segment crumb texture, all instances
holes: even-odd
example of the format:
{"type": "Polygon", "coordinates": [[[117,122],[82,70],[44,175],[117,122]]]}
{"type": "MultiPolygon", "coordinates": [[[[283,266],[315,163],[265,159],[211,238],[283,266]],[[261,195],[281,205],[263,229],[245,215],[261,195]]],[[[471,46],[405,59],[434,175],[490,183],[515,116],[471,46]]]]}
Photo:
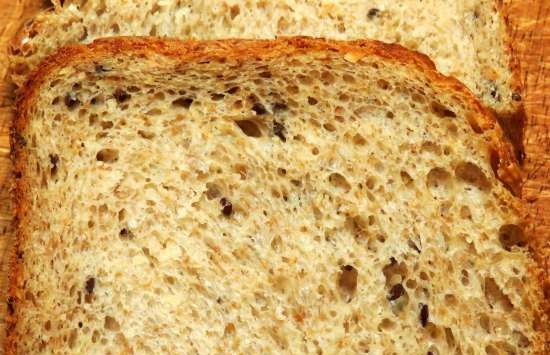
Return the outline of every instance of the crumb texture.
{"type": "MultiPolygon", "coordinates": [[[[11,335],[17,354],[282,354],[531,354],[538,341],[535,326],[540,297],[529,271],[534,267],[526,248],[515,199],[494,176],[485,135],[472,129],[468,117],[479,114],[456,92],[429,79],[423,71],[372,55],[357,59],[332,51],[279,56],[268,59],[219,60],[183,62],[163,56],[134,56],[123,51],[71,64],[48,75],[28,108],[29,121],[17,140],[25,143],[26,163],[20,174],[29,186],[27,216],[20,225],[20,274],[10,299],[10,311],[18,320],[11,335]]],[[[247,12],[240,7],[234,18],[247,12]]]]}
{"type": "Polygon", "coordinates": [[[404,0],[398,1],[376,0],[276,0],[214,0],[173,0],[163,1],[141,0],[124,1],[116,0],[67,0],[54,11],[39,15],[27,28],[14,45],[11,58],[15,82],[21,84],[29,70],[36,66],[45,56],[57,48],[69,43],[88,42],[100,37],[126,35],[136,35],[204,39],[243,38],[261,38],[270,39],[280,36],[302,35],[344,40],[370,38],[403,45],[408,48],[429,55],[442,73],[456,77],[468,86],[486,105],[502,115],[514,113],[521,99],[510,66],[510,60],[506,40],[505,26],[497,9],[497,0],[404,0]]]}

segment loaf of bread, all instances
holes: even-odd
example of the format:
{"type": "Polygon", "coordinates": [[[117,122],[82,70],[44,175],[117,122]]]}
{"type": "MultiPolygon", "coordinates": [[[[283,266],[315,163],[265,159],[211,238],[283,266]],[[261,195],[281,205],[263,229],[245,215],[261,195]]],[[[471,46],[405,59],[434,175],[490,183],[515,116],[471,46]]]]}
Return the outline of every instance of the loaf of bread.
{"type": "Polygon", "coordinates": [[[518,211],[519,200],[508,190],[517,187],[517,170],[511,151],[493,117],[461,83],[438,73],[428,58],[395,45],[371,41],[344,42],[291,38],[268,41],[180,41],[142,38],[110,38],[62,49],[43,63],[23,87],[12,139],[16,177],[17,243],[8,302],[8,354],[509,354],[543,354],[545,323],[538,268],[529,253],[518,211]]]}
{"type": "Polygon", "coordinates": [[[493,0],[251,0],[238,0],[65,0],[62,5],[56,0],[55,10],[38,15],[22,32],[15,42],[11,55],[15,82],[21,84],[29,70],[36,66],[44,56],[62,45],[81,42],[86,43],[101,37],[123,35],[147,35],[202,39],[245,38],[274,38],[278,36],[301,35],[345,40],[370,38],[400,44],[428,55],[433,59],[439,71],[458,78],[501,117],[509,117],[518,111],[521,101],[519,82],[510,53],[505,27],[499,9],[501,1],[493,0]]]}

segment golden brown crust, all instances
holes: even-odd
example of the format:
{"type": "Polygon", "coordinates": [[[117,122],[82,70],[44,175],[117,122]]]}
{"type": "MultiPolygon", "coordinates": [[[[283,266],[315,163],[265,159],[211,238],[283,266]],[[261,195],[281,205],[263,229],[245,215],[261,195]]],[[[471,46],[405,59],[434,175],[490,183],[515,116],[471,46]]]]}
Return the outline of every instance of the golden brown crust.
{"type": "MultiPolygon", "coordinates": [[[[398,62],[421,72],[437,87],[451,90],[475,112],[475,117],[468,118],[474,131],[485,133],[489,140],[488,144],[493,152],[493,166],[496,174],[513,192],[518,193],[521,182],[521,175],[510,145],[504,138],[503,133],[492,114],[482,106],[474,95],[456,79],[444,76],[436,71],[434,65],[427,56],[407,50],[401,46],[366,40],[346,42],[299,37],[283,38],[274,41],[260,40],[181,41],[152,38],[141,38],[122,37],[97,40],[88,46],[78,45],[64,47],[46,59],[30,76],[22,90],[18,105],[18,109],[11,138],[15,176],[14,198],[17,230],[16,249],[26,237],[23,226],[26,218],[29,195],[29,188],[25,178],[25,171],[27,156],[24,139],[21,134],[25,131],[30,115],[30,111],[43,83],[61,68],[84,62],[92,62],[101,58],[115,56],[122,53],[145,57],[164,56],[173,58],[183,63],[219,60],[229,60],[244,61],[252,59],[265,59],[317,52],[338,52],[351,61],[358,60],[366,56],[374,56],[386,61],[398,62]]],[[[22,264],[16,254],[13,263],[9,294],[13,309],[7,319],[8,333],[5,349],[8,355],[17,353],[14,329],[18,315],[17,302],[21,299],[22,273],[22,264]]]]}

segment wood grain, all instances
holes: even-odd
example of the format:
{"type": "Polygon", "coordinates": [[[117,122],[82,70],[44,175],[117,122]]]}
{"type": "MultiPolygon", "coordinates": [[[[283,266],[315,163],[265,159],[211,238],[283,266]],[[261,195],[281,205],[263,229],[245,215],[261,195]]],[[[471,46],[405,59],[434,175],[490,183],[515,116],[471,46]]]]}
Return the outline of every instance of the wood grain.
{"type": "Polygon", "coordinates": [[[523,0],[514,0],[505,11],[509,24],[509,29],[512,39],[513,50],[519,59],[521,77],[524,84],[524,90],[523,97],[527,120],[525,129],[524,142],[526,157],[525,163],[526,179],[522,192],[528,228],[527,233],[533,243],[533,248],[545,272],[544,290],[546,298],[550,301],[550,1],[546,0],[529,1],[523,0]]]}
{"type": "MultiPolygon", "coordinates": [[[[550,0],[510,0],[505,9],[509,24],[514,50],[520,61],[521,76],[525,86],[523,96],[527,119],[524,143],[526,154],[525,166],[527,179],[523,189],[523,196],[525,203],[525,210],[528,220],[528,233],[536,242],[536,248],[539,258],[545,266],[546,272],[550,269],[550,202],[550,0]]],[[[0,300],[4,300],[7,286],[7,263],[11,248],[11,221],[9,193],[10,180],[9,145],[8,132],[12,116],[13,90],[6,79],[7,65],[6,49],[9,41],[18,29],[23,21],[29,18],[41,8],[45,8],[48,2],[40,0],[0,0],[0,67],[0,288],[0,300]]],[[[4,307],[0,306],[0,343],[4,334],[2,327],[4,307]]],[[[550,284],[546,283],[546,296],[550,299],[550,284]]]]}

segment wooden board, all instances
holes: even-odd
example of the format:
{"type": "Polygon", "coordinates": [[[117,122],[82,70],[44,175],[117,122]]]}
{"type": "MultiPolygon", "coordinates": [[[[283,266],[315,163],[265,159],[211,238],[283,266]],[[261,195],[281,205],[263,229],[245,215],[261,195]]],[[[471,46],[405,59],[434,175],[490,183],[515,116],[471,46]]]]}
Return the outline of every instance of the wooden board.
{"type": "MultiPolygon", "coordinates": [[[[523,189],[523,195],[525,202],[525,212],[528,217],[530,235],[536,236],[539,250],[549,250],[546,254],[550,254],[550,1],[546,0],[511,0],[505,11],[508,19],[515,50],[520,60],[521,74],[526,86],[523,95],[527,118],[524,144],[526,151],[525,167],[528,178],[523,189]]],[[[8,133],[12,115],[13,89],[5,78],[7,70],[7,62],[6,51],[8,43],[23,21],[29,18],[41,8],[45,8],[48,2],[40,0],[0,0],[0,66],[0,284],[0,301],[4,302],[7,285],[7,262],[12,246],[10,203],[9,196],[10,176],[9,147],[8,133]]],[[[3,326],[4,307],[0,305],[0,343],[4,335],[3,326]]],[[[550,285],[546,285],[546,296],[550,298],[550,285]]],[[[545,259],[546,270],[550,270],[550,260],[545,259]]]]}

